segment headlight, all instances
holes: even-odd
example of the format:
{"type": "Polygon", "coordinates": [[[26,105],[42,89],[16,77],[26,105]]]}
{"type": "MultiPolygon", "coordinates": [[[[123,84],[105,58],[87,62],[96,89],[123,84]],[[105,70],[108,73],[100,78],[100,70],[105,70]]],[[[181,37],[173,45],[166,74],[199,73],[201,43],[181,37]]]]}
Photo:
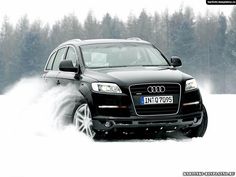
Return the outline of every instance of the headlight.
{"type": "Polygon", "coordinates": [[[188,91],[193,90],[198,88],[197,83],[195,79],[189,79],[191,80],[187,80],[186,83],[185,87],[185,91],[188,91]]]}
{"type": "Polygon", "coordinates": [[[92,89],[95,91],[99,92],[114,93],[122,93],[122,92],[118,85],[113,83],[101,83],[97,82],[99,83],[92,83],[92,89]]]}

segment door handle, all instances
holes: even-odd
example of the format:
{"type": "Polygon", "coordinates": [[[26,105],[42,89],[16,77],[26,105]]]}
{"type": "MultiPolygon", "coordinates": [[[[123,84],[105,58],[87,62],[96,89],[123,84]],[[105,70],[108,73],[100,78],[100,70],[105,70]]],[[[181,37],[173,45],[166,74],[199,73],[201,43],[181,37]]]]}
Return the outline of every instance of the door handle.
{"type": "Polygon", "coordinates": [[[58,85],[60,85],[60,81],[58,79],[56,83],[58,85]]]}

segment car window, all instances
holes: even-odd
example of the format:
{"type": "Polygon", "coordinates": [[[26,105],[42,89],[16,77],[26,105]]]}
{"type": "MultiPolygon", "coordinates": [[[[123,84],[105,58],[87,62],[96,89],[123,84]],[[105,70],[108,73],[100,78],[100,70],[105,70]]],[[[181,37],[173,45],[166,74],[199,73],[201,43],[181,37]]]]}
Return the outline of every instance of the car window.
{"type": "Polygon", "coordinates": [[[52,68],[52,66],[56,53],[55,51],[50,57],[47,65],[46,70],[51,70],[52,68]]]}
{"type": "Polygon", "coordinates": [[[69,47],[66,58],[66,60],[71,60],[73,64],[74,67],[78,66],[78,60],[75,50],[71,47],[69,47]]]}
{"type": "Polygon", "coordinates": [[[83,58],[85,63],[85,66],[91,68],[113,67],[128,66],[168,66],[168,63],[158,50],[151,45],[147,44],[125,43],[110,43],[106,44],[97,44],[87,45],[81,46],[83,58]]]}
{"type": "Polygon", "coordinates": [[[59,71],[59,67],[60,61],[64,59],[65,57],[66,52],[67,48],[66,47],[64,48],[59,49],[56,55],[56,57],[53,64],[53,70],[59,71]]]}

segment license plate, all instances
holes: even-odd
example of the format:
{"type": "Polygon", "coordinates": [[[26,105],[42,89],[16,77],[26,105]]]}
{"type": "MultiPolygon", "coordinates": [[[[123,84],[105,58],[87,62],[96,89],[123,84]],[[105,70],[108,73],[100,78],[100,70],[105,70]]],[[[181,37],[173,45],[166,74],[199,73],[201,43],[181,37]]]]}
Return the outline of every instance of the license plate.
{"type": "Polygon", "coordinates": [[[173,96],[145,96],[147,97],[143,96],[141,97],[140,98],[140,103],[141,105],[152,104],[173,104],[173,96]]]}

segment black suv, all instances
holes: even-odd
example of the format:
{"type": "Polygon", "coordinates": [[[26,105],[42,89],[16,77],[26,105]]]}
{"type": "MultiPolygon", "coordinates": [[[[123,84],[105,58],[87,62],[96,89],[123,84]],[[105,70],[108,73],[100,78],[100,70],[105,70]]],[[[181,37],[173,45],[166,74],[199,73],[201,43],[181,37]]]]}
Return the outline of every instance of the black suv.
{"type": "Polygon", "coordinates": [[[171,57],[169,62],[160,50],[150,43],[137,38],[130,38],[128,39],[107,39],[85,40],[74,39],[66,42],[60,45],[51,53],[45,67],[43,76],[45,80],[51,81],[55,85],[72,83],[77,89],[78,93],[71,100],[71,105],[68,111],[68,120],[74,123],[78,130],[87,134],[88,136],[93,137],[97,135],[106,134],[119,130],[126,131],[140,130],[157,132],[162,131],[181,130],[187,137],[202,137],[206,131],[208,119],[206,110],[203,104],[200,92],[195,79],[191,76],[177,70],[177,67],[182,65],[181,60],[177,57],[171,57]]]}

